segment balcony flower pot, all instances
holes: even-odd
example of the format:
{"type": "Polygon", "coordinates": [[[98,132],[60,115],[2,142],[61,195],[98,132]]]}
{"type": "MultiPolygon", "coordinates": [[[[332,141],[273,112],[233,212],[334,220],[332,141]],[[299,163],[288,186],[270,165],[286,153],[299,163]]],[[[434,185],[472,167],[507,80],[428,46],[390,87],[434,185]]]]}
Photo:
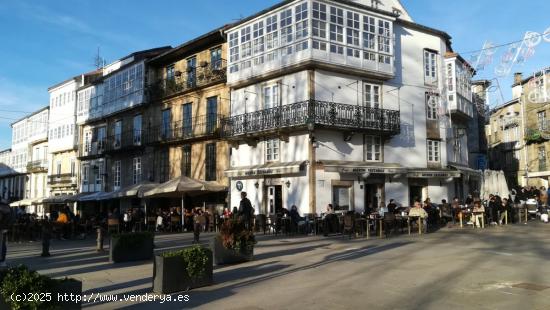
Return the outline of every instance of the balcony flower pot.
{"type": "Polygon", "coordinates": [[[243,223],[237,220],[229,220],[224,223],[219,234],[211,239],[211,247],[213,254],[215,265],[236,264],[251,261],[253,258],[253,254],[254,244],[256,243],[253,232],[246,230],[243,223]]]}
{"type": "Polygon", "coordinates": [[[179,251],[166,253],[155,256],[153,275],[153,292],[161,294],[169,294],[206,286],[212,285],[213,281],[213,258],[211,249],[196,246],[179,251]]]}
{"type": "Polygon", "coordinates": [[[110,240],[110,247],[109,256],[110,262],[114,263],[135,261],[148,260],[153,257],[153,253],[154,237],[152,233],[148,232],[140,232],[138,233],[128,233],[113,235],[110,240]]]}

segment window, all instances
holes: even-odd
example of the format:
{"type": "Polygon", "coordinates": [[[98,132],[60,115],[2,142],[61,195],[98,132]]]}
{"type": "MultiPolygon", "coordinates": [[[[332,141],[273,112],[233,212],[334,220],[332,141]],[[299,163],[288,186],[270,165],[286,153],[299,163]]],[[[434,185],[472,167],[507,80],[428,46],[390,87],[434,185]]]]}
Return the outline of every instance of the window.
{"type": "Polygon", "coordinates": [[[100,186],[98,187],[100,188],[102,184],[103,170],[103,164],[104,163],[100,162],[97,164],[97,168],[95,178],[95,182],[96,186],[100,186]]]}
{"type": "Polygon", "coordinates": [[[281,28],[288,27],[286,26],[291,26],[292,22],[292,11],[291,9],[287,9],[287,10],[281,12],[280,15],[280,22],[281,28]]]}
{"type": "Polygon", "coordinates": [[[182,160],[181,167],[182,171],[181,174],[188,177],[191,177],[191,154],[192,146],[190,145],[184,145],[182,149],[182,160]]]}
{"type": "Polygon", "coordinates": [[[360,38],[359,30],[351,29],[348,28],[347,31],[347,44],[349,45],[353,45],[358,46],[360,45],[360,41],[359,36],[360,38]]]}
{"type": "Polygon", "coordinates": [[[121,162],[122,161],[118,160],[114,162],[113,175],[113,185],[115,188],[115,190],[121,187],[121,162]]]}
{"type": "Polygon", "coordinates": [[[265,144],[266,146],[266,161],[278,161],[279,159],[280,140],[278,139],[268,139],[265,144]]]}
{"type": "Polygon", "coordinates": [[[546,151],[544,146],[542,146],[538,148],[538,155],[539,167],[539,171],[545,171],[546,169],[546,151]]]}
{"type": "Polygon", "coordinates": [[[192,136],[193,132],[192,115],[192,103],[187,103],[182,105],[182,129],[184,137],[188,137],[192,136]]]}
{"type": "MultiPolygon", "coordinates": [[[[275,32],[267,34],[266,38],[266,48],[269,50],[278,47],[278,32],[275,32]]],[[[276,53],[276,52],[277,51],[273,52],[276,53]]]]}
{"type": "MultiPolygon", "coordinates": [[[[382,53],[386,54],[390,54],[391,50],[391,34],[390,23],[387,21],[379,20],[378,29],[378,35],[379,33],[378,42],[378,50],[382,53]]],[[[379,55],[379,62],[389,64],[391,60],[389,55],[379,55]]]]}
{"type": "Polygon", "coordinates": [[[264,32],[264,26],[263,21],[259,21],[259,22],[254,24],[253,27],[254,48],[254,54],[259,54],[263,53],[264,49],[264,36],[263,38],[264,32]]]}
{"type": "Polygon", "coordinates": [[[60,177],[61,173],[61,161],[57,161],[56,164],[56,169],[57,177],[60,177]]]}
{"type": "Polygon", "coordinates": [[[546,112],[544,111],[540,111],[542,112],[538,112],[537,115],[538,127],[540,131],[545,131],[547,128],[546,112]]]}
{"type": "Polygon", "coordinates": [[[133,158],[133,164],[132,168],[133,174],[133,183],[134,185],[139,183],[140,182],[142,178],[142,174],[141,157],[135,157],[137,158],[133,158]]]}
{"type": "Polygon", "coordinates": [[[378,136],[365,136],[365,160],[368,161],[381,161],[381,138],[378,136]]]}
{"type": "Polygon", "coordinates": [[[104,127],[100,127],[98,128],[97,129],[97,147],[98,151],[103,151],[105,146],[106,136],[106,128],[104,127]]]}
{"type": "Polygon", "coordinates": [[[312,14],[314,19],[318,19],[324,21],[328,20],[327,19],[327,13],[326,6],[327,5],[316,2],[313,2],[313,7],[312,14]]]}
{"type": "Polygon", "coordinates": [[[142,115],[135,115],[133,119],[133,144],[136,145],[141,145],[142,125],[142,115]]]}
{"type": "Polygon", "coordinates": [[[171,118],[171,109],[166,109],[162,111],[162,120],[161,135],[163,139],[169,138],[171,134],[170,126],[171,118]]]}
{"type": "Polygon", "coordinates": [[[307,19],[308,15],[308,12],[307,3],[308,2],[297,5],[295,8],[295,16],[296,22],[307,19]]]}
{"type": "Polygon", "coordinates": [[[277,29],[277,15],[275,15],[268,17],[266,20],[266,33],[270,33],[276,31],[277,29]]]}
{"type": "Polygon", "coordinates": [[[330,40],[343,43],[343,28],[344,27],[333,24],[330,24],[330,40]]]}
{"type": "Polygon", "coordinates": [[[449,92],[455,91],[454,90],[454,86],[453,69],[453,65],[454,64],[451,63],[447,64],[447,87],[449,92]]]}
{"type": "Polygon", "coordinates": [[[239,48],[238,43],[239,37],[238,32],[234,32],[229,35],[230,60],[232,64],[230,68],[230,73],[233,73],[238,71],[239,69],[238,64],[234,64],[239,61],[239,48]]]}
{"type": "Polygon", "coordinates": [[[366,107],[373,108],[380,108],[381,105],[380,100],[380,85],[376,85],[364,83],[364,104],[366,107]]]}
{"type": "Polygon", "coordinates": [[[114,129],[114,139],[113,144],[114,142],[114,148],[120,148],[121,146],[122,126],[122,122],[123,121],[119,120],[115,122],[114,129]]]}
{"type": "Polygon", "coordinates": [[[295,35],[296,40],[307,38],[308,34],[308,21],[306,20],[299,22],[296,24],[295,35]]]}
{"type": "Polygon", "coordinates": [[[424,57],[425,77],[425,81],[430,84],[437,82],[437,54],[434,52],[426,50],[424,50],[424,57]]]}
{"type": "Polygon", "coordinates": [[[343,10],[338,8],[332,7],[330,9],[330,22],[336,24],[340,25],[344,25],[343,10]]]}
{"type": "Polygon", "coordinates": [[[432,140],[427,140],[428,154],[428,162],[435,163],[439,163],[440,161],[440,141],[432,140]]]}
{"type": "Polygon", "coordinates": [[[213,133],[217,127],[217,121],[218,117],[217,112],[218,107],[217,106],[217,97],[215,96],[207,98],[207,114],[206,127],[207,133],[213,133]]]}
{"type": "Polygon", "coordinates": [[[333,202],[334,210],[337,211],[349,211],[351,207],[351,187],[349,186],[333,186],[332,190],[333,192],[333,202]]]}
{"type": "Polygon", "coordinates": [[[170,81],[175,79],[175,69],[174,65],[171,65],[165,68],[166,74],[166,80],[170,80],[170,81]]]}
{"type": "Polygon", "coordinates": [[[426,103],[427,119],[432,120],[437,120],[438,118],[439,96],[436,94],[430,93],[426,93],[426,103]]]}
{"type": "Polygon", "coordinates": [[[72,159],[70,165],[70,173],[71,177],[75,177],[76,176],[76,172],[75,170],[76,164],[75,159],[72,159]]]}
{"type": "Polygon", "coordinates": [[[205,171],[205,180],[208,181],[214,181],[217,179],[216,176],[216,143],[210,143],[206,145],[206,150],[205,171]]]}
{"type": "Polygon", "coordinates": [[[278,106],[279,104],[279,88],[278,84],[277,84],[269,86],[265,87],[264,86],[263,95],[263,99],[264,109],[270,109],[278,106]]]}
{"type": "Polygon", "coordinates": [[[87,164],[82,166],[82,184],[84,185],[88,185],[89,183],[89,164],[88,166],[87,164]]]}
{"type": "Polygon", "coordinates": [[[326,22],[314,19],[312,22],[312,35],[319,38],[326,39],[326,22]]]}

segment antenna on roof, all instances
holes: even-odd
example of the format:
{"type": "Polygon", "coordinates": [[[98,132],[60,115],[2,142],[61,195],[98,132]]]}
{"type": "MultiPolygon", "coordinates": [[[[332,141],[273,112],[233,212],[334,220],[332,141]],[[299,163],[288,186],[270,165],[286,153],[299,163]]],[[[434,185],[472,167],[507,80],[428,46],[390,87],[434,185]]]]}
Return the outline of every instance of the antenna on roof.
{"type": "Polygon", "coordinates": [[[106,64],[106,60],[100,56],[100,48],[98,45],[97,49],[97,53],[95,57],[94,58],[94,65],[98,70],[104,68],[106,64]]]}
{"type": "Polygon", "coordinates": [[[239,14],[239,18],[237,18],[231,19],[234,21],[240,21],[244,19],[244,16],[241,14],[239,14]]]}

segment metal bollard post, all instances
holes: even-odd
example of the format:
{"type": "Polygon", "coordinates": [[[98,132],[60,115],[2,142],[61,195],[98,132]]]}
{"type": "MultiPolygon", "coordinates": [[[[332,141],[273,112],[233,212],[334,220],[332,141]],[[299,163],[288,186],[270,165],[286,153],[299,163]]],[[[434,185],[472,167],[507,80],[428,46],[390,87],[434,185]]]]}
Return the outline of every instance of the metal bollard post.
{"type": "Polygon", "coordinates": [[[101,252],[105,250],[103,248],[104,234],[103,229],[102,227],[98,227],[97,230],[97,252],[101,252]]]}

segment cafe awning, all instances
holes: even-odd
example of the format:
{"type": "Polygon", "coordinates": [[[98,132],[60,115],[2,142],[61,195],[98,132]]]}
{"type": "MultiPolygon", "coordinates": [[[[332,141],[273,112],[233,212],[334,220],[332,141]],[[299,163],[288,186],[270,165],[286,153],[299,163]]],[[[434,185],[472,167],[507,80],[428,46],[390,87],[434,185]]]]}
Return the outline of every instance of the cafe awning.
{"type": "Polygon", "coordinates": [[[439,179],[456,178],[460,178],[461,175],[459,171],[443,169],[410,169],[407,174],[408,179],[409,178],[435,178],[439,179]]]}
{"type": "Polygon", "coordinates": [[[330,161],[328,160],[319,162],[323,165],[326,172],[335,172],[353,174],[386,174],[393,175],[407,172],[407,169],[398,164],[384,163],[372,163],[349,161],[330,161]]]}
{"type": "Polygon", "coordinates": [[[65,194],[63,195],[53,196],[46,198],[43,200],[43,204],[64,204],[72,201],[70,200],[76,195],[71,195],[65,194]]]}
{"type": "Polygon", "coordinates": [[[272,175],[289,174],[293,174],[300,173],[304,168],[306,161],[297,161],[295,162],[274,162],[266,164],[250,166],[234,167],[225,171],[225,175],[232,178],[237,177],[246,177],[259,176],[272,175]]]}
{"type": "Polygon", "coordinates": [[[181,176],[161,184],[157,184],[151,189],[143,193],[142,197],[181,197],[186,194],[197,194],[215,192],[222,192],[227,190],[227,187],[216,182],[199,180],[183,176],[181,176]]]}
{"type": "Polygon", "coordinates": [[[85,193],[85,195],[79,197],[77,201],[82,202],[99,201],[103,200],[107,200],[106,196],[111,193],[101,192],[96,192],[92,193],[85,193]]]}
{"type": "Polygon", "coordinates": [[[148,191],[153,189],[160,185],[157,183],[146,182],[148,183],[141,183],[129,186],[106,194],[103,198],[106,199],[129,198],[130,197],[143,197],[143,194],[148,191]]]}
{"type": "Polygon", "coordinates": [[[477,170],[472,169],[468,167],[456,165],[449,165],[450,168],[458,171],[462,174],[467,175],[472,177],[476,177],[481,178],[482,174],[482,172],[477,170]]]}
{"type": "Polygon", "coordinates": [[[11,208],[12,207],[29,206],[32,204],[34,199],[24,199],[14,202],[10,203],[11,208]]]}

